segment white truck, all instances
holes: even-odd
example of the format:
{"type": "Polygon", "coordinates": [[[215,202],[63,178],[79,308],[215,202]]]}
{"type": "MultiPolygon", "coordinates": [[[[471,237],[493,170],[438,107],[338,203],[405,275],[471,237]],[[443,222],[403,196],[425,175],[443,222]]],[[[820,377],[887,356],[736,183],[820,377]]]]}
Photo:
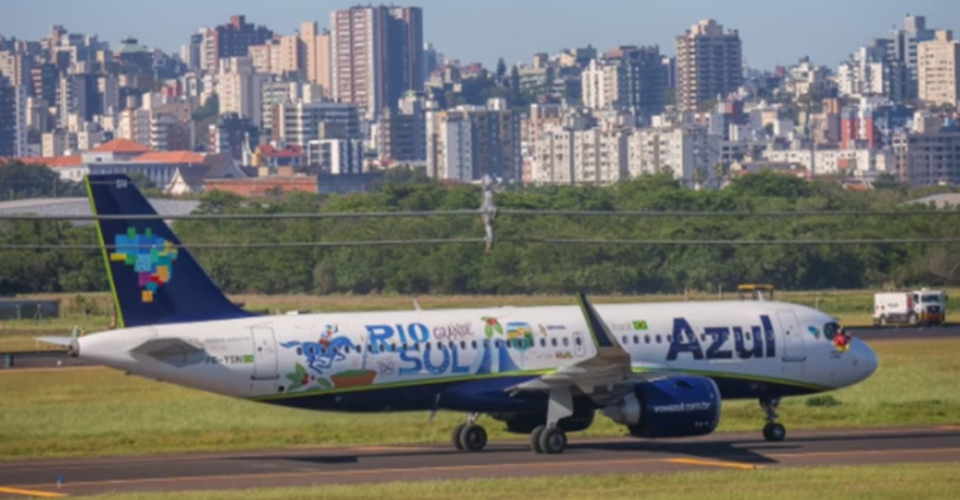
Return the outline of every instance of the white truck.
{"type": "Polygon", "coordinates": [[[873,318],[875,326],[902,325],[940,325],[945,323],[947,295],[943,292],[924,289],[919,291],[909,292],[899,292],[879,293],[875,294],[875,302],[873,318]]]}

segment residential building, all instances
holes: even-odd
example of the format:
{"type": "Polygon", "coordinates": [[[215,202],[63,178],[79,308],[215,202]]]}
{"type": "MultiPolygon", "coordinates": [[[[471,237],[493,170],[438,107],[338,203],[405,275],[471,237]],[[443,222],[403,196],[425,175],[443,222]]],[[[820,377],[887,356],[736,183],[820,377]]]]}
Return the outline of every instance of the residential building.
{"type": "Polygon", "coordinates": [[[818,149],[814,151],[810,149],[780,150],[768,150],[763,153],[763,159],[770,162],[799,165],[813,176],[849,174],[862,176],[869,172],[877,171],[878,157],[884,156],[884,153],[866,148],[846,149],[818,149]]]}
{"type": "Polygon", "coordinates": [[[677,101],[679,109],[684,112],[696,112],[704,103],[737,91],[743,83],[742,43],[737,30],[724,31],[723,26],[711,19],[707,19],[694,26],[684,34],[677,37],[677,101]]]}
{"type": "Polygon", "coordinates": [[[310,141],[329,139],[358,139],[362,137],[360,126],[360,117],[358,108],[351,104],[328,102],[308,103],[302,102],[286,103],[281,108],[281,114],[280,127],[276,135],[286,143],[306,147],[310,141]]]}
{"type": "Polygon", "coordinates": [[[886,45],[888,52],[888,59],[904,66],[904,94],[903,98],[909,100],[918,98],[918,84],[919,80],[918,63],[918,44],[935,39],[935,31],[926,27],[926,17],[907,14],[904,21],[904,28],[890,31],[890,43],[886,45]]]}
{"type": "Polygon", "coordinates": [[[324,96],[332,98],[331,35],[328,30],[319,31],[316,21],[302,24],[299,36],[304,46],[305,72],[307,81],[322,86],[324,96]]]}
{"type": "Polygon", "coordinates": [[[281,67],[281,54],[282,48],[280,39],[274,38],[265,42],[264,44],[249,47],[249,55],[254,69],[257,73],[281,75],[281,67]]]}
{"type": "Polygon", "coordinates": [[[174,114],[162,112],[154,112],[150,120],[149,133],[150,140],[148,144],[155,151],[193,151],[196,146],[196,140],[195,129],[190,120],[183,120],[174,114]]]}
{"type": "Polygon", "coordinates": [[[59,128],[50,132],[42,134],[41,156],[47,158],[52,158],[64,156],[77,151],[77,138],[75,134],[59,128]]]}
{"type": "Polygon", "coordinates": [[[628,169],[631,177],[654,174],[668,174],[681,181],[689,187],[693,187],[698,178],[705,180],[713,177],[715,166],[719,159],[719,150],[716,136],[710,136],[705,127],[693,125],[661,127],[635,130],[628,139],[628,169]]]}
{"type": "Polygon", "coordinates": [[[331,56],[333,96],[337,101],[358,105],[368,120],[376,120],[384,107],[393,107],[408,90],[423,91],[423,36],[422,9],[415,7],[405,8],[381,6],[375,7],[356,7],[331,13],[331,56]]]}
{"type": "Polygon", "coordinates": [[[250,119],[252,123],[259,126],[262,122],[262,84],[269,79],[267,75],[256,73],[249,57],[233,57],[222,60],[218,83],[221,114],[235,114],[243,118],[250,119]]]}
{"type": "Polygon", "coordinates": [[[126,109],[120,113],[116,129],[116,138],[129,140],[141,144],[150,144],[151,112],[147,110],[139,109],[126,109]]]}
{"type": "Polygon", "coordinates": [[[648,117],[663,112],[664,94],[666,87],[666,75],[663,69],[662,58],[658,47],[643,47],[623,46],[605,54],[604,58],[592,60],[581,76],[583,105],[595,109],[613,108],[634,111],[639,115],[648,117]]]}
{"type": "Polygon", "coordinates": [[[57,104],[59,84],[59,72],[55,64],[45,63],[33,67],[31,73],[33,83],[32,87],[33,91],[32,95],[43,100],[52,105],[57,104]]]}
{"type": "Polygon", "coordinates": [[[202,54],[204,38],[204,33],[202,32],[191,35],[190,42],[182,47],[180,55],[182,60],[189,70],[198,70],[202,68],[202,54]]]}
{"type": "Polygon", "coordinates": [[[918,116],[916,120],[914,130],[895,133],[893,140],[893,174],[901,181],[915,186],[960,185],[960,128],[953,124],[945,126],[935,117],[922,117],[918,116]]]}
{"type": "Polygon", "coordinates": [[[257,129],[249,119],[242,118],[236,114],[222,114],[216,123],[209,126],[210,134],[208,150],[214,153],[227,156],[233,160],[247,163],[244,159],[248,158],[251,153],[251,144],[257,144],[258,138],[255,134],[257,129]]]}
{"type": "Polygon", "coordinates": [[[0,75],[4,76],[8,79],[10,84],[15,87],[26,86],[32,94],[33,87],[32,73],[34,62],[33,58],[26,54],[16,51],[0,51],[0,75]]]}
{"type": "Polygon", "coordinates": [[[232,16],[228,24],[221,25],[207,32],[204,39],[205,67],[208,71],[215,71],[219,68],[222,59],[241,57],[247,57],[251,46],[261,45],[274,37],[274,33],[265,27],[247,23],[244,15],[232,16]]]}
{"type": "Polygon", "coordinates": [[[956,110],[960,102],[960,42],[954,40],[952,31],[938,30],[933,40],[918,43],[918,98],[929,105],[948,105],[956,110]]]}
{"type": "Polygon", "coordinates": [[[362,141],[358,139],[323,139],[310,141],[307,146],[307,161],[310,166],[320,167],[323,173],[331,175],[339,175],[362,174],[363,170],[364,146],[362,141]]]}
{"type": "Polygon", "coordinates": [[[425,102],[422,94],[411,92],[401,101],[397,110],[386,109],[379,122],[378,150],[380,158],[389,162],[421,162],[426,160],[426,117],[425,102]]]}
{"type": "Polygon", "coordinates": [[[461,106],[452,110],[427,112],[426,139],[427,174],[439,179],[458,180],[465,182],[480,180],[487,175],[500,179],[519,180],[522,175],[522,157],[520,147],[520,121],[518,115],[506,108],[506,103],[501,99],[490,99],[485,107],[473,106],[461,106]]]}
{"type": "Polygon", "coordinates": [[[4,75],[0,75],[0,158],[19,156],[18,147],[18,129],[19,127],[17,97],[17,88],[12,85],[10,78],[4,75]]]}

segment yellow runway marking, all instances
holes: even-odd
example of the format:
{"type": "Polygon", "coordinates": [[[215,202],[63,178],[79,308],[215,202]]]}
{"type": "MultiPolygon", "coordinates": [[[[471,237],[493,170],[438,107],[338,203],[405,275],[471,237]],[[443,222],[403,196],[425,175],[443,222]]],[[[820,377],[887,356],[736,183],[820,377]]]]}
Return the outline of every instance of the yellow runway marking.
{"type": "Polygon", "coordinates": [[[708,466],[746,470],[751,470],[763,468],[763,467],[757,465],[733,462],[721,461],[690,459],[681,459],[669,459],[665,461],[667,462],[675,464],[689,465],[708,466]]]}
{"type": "Polygon", "coordinates": [[[40,498],[57,498],[66,497],[67,495],[59,493],[35,490],[13,488],[7,487],[0,487],[0,493],[40,498]]]}

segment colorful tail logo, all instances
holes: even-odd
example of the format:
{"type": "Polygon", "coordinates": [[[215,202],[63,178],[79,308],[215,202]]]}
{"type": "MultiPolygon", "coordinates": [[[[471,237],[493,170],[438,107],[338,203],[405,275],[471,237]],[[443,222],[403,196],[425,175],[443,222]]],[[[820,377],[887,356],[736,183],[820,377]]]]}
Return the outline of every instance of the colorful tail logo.
{"type": "Polygon", "coordinates": [[[172,243],[154,235],[151,229],[146,229],[145,234],[138,234],[135,228],[129,228],[126,234],[118,234],[115,238],[116,251],[110,255],[111,261],[116,262],[124,262],[127,266],[132,266],[137,273],[144,303],[152,303],[159,287],[169,282],[172,278],[172,266],[178,256],[178,252],[172,243]]]}

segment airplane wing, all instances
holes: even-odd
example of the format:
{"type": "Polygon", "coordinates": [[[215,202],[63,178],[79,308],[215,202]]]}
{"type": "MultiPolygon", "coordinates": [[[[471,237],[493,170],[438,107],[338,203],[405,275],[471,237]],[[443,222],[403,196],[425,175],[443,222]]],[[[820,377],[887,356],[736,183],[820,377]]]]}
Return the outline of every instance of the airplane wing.
{"type": "Polygon", "coordinates": [[[631,362],[631,358],[611,333],[605,323],[585,295],[577,293],[577,299],[586,320],[592,339],[596,346],[597,354],[591,358],[531,381],[508,388],[508,392],[515,394],[521,392],[549,392],[556,389],[568,388],[585,395],[593,396],[597,399],[616,399],[618,395],[627,391],[636,383],[667,377],[666,370],[661,372],[657,366],[647,366],[644,373],[634,374],[631,362]]]}

